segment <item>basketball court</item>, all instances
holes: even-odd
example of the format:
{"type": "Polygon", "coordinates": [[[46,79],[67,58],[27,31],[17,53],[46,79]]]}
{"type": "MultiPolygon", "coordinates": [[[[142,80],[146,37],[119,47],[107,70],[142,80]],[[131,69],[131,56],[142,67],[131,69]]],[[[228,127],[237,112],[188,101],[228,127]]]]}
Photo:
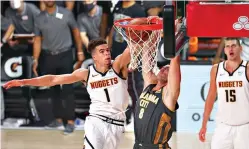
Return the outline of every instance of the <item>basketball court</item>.
{"type": "MultiPolygon", "coordinates": [[[[249,35],[249,3],[241,3],[237,4],[229,3],[205,3],[191,2],[191,5],[186,7],[187,15],[183,17],[180,23],[174,19],[175,14],[174,7],[170,1],[165,8],[164,13],[167,17],[151,20],[151,26],[146,29],[153,31],[148,34],[153,34],[153,38],[161,36],[159,30],[164,31],[164,47],[163,51],[160,51],[162,57],[169,58],[169,59],[179,54],[183,49],[184,44],[190,41],[184,36],[195,37],[245,37],[249,35]],[[226,18],[226,23],[220,18],[226,18]],[[210,17],[210,13],[214,13],[212,17],[210,17]],[[232,13],[231,15],[231,10],[237,10],[232,13]],[[202,19],[204,21],[197,21],[202,19]]],[[[7,129],[1,129],[1,137],[2,149],[83,149],[83,144],[84,130],[77,130],[72,134],[64,136],[61,130],[46,130],[42,128],[37,129],[35,128],[25,128],[11,129],[5,128],[7,129]]],[[[178,131],[174,133],[169,143],[172,149],[210,149],[210,145],[212,133],[208,133],[206,143],[199,142],[198,133],[194,133],[191,129],[189,133],[178,131]]],[[[133,40],[140,43],[142,42],[146,44],[145,48],[143,47],[139,49],[143,51],[147,49],[148,54],[155,55],[148,58],[148,71],[154,69],[154,66],[158,59],[156,57],[158,53],[152,50],[158,48],[159,38],[147,42],[142,39],[149,39],[142,36],[139,40],[134,38],[128,41],[128,45],[134,48],[141,45],[134,45],[133,40]]],[[[125,21],[131,21],[128,19],[117,22],[115,25],[117,30],[126,38],[133,38],[126,35],[133,32],[139,36],[139,34],[133,30],[145,30],[146,27],[135,27],[130,26],[129,32],[123,30],[125,21]]],[[[134,141],[134,132],[124,132],[124,138],[119,149],[129,149],[133,148],[134,141]]],[[[142,59],[138,53],[131,51],[133,64],[132,69],[139,69],[138,62],[142,59]]],[[[192,126],[198,131],[201,127],[201,122],[196,123],[192,126]]],[[[185,122],[182,120],[181,122],[177,121],[183,125],[187,125],[191,127],[191,123],[185,122]]],[[[184,117],[187,119],[189,115],[185,113],[184,117]]],[[[181,105],[182,99],[179,104],[180,108],[184,108],[181,105]]],[[[176,125],[176,129],[180,129],[176,125]]]]}
{"type": "MultiPolygon", "coordinates": [[[[1,131],[2,145],[2,149],[59,149],[82,149],[83,135],[85,131],[74,131],[76,132],[67,136],[63,135],[61,131],[55,130],[45,130],[37,129],[39,130],[31,129],[5,129],[1,131]]],[[[174,133],[170,141],[171,148],[174,149],[210,149],[210,144],[211,134],[208,134],[207,138],[207,142],[201,143],[198,139],[198,134],[188,133],[174,133]]],[[[124,138],[119,149],[132,149],[134,142],[134,132],[127,132],[124,134],[124,138]]]]}

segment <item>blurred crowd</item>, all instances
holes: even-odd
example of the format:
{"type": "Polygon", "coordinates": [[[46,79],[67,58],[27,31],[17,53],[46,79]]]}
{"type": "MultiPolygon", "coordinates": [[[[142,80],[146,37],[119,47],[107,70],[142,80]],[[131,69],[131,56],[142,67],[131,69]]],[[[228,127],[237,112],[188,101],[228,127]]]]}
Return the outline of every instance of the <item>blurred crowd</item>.
{"type": "MultiPolygon", "coordinates": [[[[56,75],[61,74],[72,73],[74,70],[91,64],[91,56],[86,51],[90,40],[99,38],[103,38],[107,40],[109,45],[112,50],[112,58],[114,59],[125,50],[127,44],[121,35],[113,29],[113,22],[120,19],[152,16],[162,16],[162,12],[164,1],[144,1],[144,2],[132,0],[126,1],[98,1],[94,0],[72,1],[34,1],[12,0],[10,1],[1,1],[2,6],[1,13],[1,31],[2,35],[1,42],[1,54],[2,58],[10,57],[27,56],[32,58],[31,65],[28,65],[27,72],[25,78],[30,78],[50,74],[56,75]]],[[[51,127],[58,128],[63,126],[63,122],[66,122],[64,133],[70,133],[74,131],[75,107],[73,89],[72,85],[64,85],[62,86],[55,86],[50,88],[52,92],[52,100],[54,120],[46,126],[51,127]],[[65,102],[64,106],[62,103],[62,98],[65,102]]],[[[130,73],[128,78],[129,88],[128,87],[132,103],[127,112],[127,123],[129,123],[132,112],[134,108],[134,104],[142,90],[143,84],[141,73],[135,71],[130,73]]],[[[19,64],[17,63],[11,66],[14,71],[19,64]]]]}
{"type": "MultiPolygon", "coordinates": [[[[34,1],[13,0],[9,1],[1,1],[1,31],[2,35],[1,40],[1,57],[9,57],[28,56],[32,57],[32,62],[29,69],[30,73],[25,77],[29,78],[49,74],[61,74],[70,73],[84,65],[89,65],[91,57],[86,51],[90,40],[100,38],[106,39],[112,51],[112,58],[114,59],[125,50],[127,44],[121,35],[113,29],[113,25],[114,21],[125,18],[131,18],[153,16],[157,16],[162,17],[162,12],[165,1],[137,1],[133,0],[121,1],[116,0],[110,1],[82,0],[84,1],[34,1]]],[[[53,91],[53,112],[55,116],[55,120],[48,124],[49,127],[61,127],[63,120],[67,122],[66,131],[70,134],[74,129],[74,120],[75,116],[74,111],[75,107],[73,91],[72,85],[64,85],[62,86],[55,86],[50,89],[53,91]],[[63,105],[59,96],[60,93],[67,103],[63,105]]],[[[203,49],[209,49],[207,53],[197,55],[195,50],[189,50],[186,60],[192,60],[202,59],[215,58],[216,62],[220,61],[221,53],[215,54],[218,48],[222,50],[222,39],[203,39],[204,45],[200,43],[199,48],[203,45],[203,49]]],[[[129,88],[128,88],[133,104],[131,104],[127,113],[127,123],[129,123],[130,117],[136,101],[143,87],[143,82],[141,73],[135,71],[130,73],[128,78],[129,88]]],[[[178,16],[184,16],[186,2],[177,2],[177,12],[178,16]]],[[[19,64],[13,64],[13,70],[19,64]]],[[[243,42],[248,44],[248,40],[244,39],[243,42]]]]}

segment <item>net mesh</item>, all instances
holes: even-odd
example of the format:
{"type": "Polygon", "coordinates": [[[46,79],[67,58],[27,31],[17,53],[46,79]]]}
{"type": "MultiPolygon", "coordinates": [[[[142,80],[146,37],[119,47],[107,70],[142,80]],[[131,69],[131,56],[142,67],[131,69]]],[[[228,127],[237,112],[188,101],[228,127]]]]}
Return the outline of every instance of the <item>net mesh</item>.
{"type": "MultiPolygon", "coordinates": [[[[137,30],[131,27],[126,27],[124,28],[120,26],[116,25],[113,25],[117,32],[118,32],[122,35],[124,39],[127,43],[130,50],[131,56],[130,64],[129,65],[129,69],[138,69],[138,71],[142,71],[146,73],[147,73],[152,70],[154,72],[158,70],[157,65],[158,46],[161,39],[162,31],[162,29],[154,30],[137,30]]],[[[153,24],[159,24],[160,22],[161,24],[160,18],[156,18],[157,20],[156,22],[154,19],[153,24]]],[[[122,21],[124,22],[120,22],[120,24],[125,25],[129,24],[129,21],[122,21]]],[[[151,22],[151,18],[147,18],[147,25],[148,25],[152,24],[151,22]]]]}

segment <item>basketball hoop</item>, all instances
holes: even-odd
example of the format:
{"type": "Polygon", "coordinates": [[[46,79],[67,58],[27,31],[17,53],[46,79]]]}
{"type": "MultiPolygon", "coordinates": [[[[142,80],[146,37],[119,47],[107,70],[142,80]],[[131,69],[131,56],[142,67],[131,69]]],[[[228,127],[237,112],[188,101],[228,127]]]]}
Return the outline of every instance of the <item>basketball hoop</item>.
{"type": "Polygon", "coordinates": [[[131,55],[131,59],[129,67],[131,70],[138,69],[138,71],[142,71],[146,73],[157,68],[157,58],[159,41],[161,40],[162,31],[163,27],[163,22],[161,18],[157,17],[150,17],[146,18],[131,18],[118,20],[114,22],[114,27],[118,33],[119,32],[122,35],[124,39],[127,43],[130,50],[131,55]],[[140,21],[138,20],[142,20],[146,22],[145,24],[131,24],[136,20],[140,21]]]}

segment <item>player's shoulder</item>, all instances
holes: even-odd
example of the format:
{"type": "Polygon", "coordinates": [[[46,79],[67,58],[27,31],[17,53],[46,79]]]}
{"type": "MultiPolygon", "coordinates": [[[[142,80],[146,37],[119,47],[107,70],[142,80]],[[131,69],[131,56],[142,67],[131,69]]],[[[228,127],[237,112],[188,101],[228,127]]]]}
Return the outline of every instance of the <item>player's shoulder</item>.
{"type": "Polygon", "coordinates": [[[210,75],[213,76],[215,76],[216,78],[219,68],[219,64],[220,66],[222,62],[220,63],[214,64],[211,69],[210,75]]]}
{"type": "Polygon", "coordinates": [[[212,71],[217,71],[219,67],[219,64],[220,66],[222,62],[220,63],[214,64],[212,67],[212,71]]]}

